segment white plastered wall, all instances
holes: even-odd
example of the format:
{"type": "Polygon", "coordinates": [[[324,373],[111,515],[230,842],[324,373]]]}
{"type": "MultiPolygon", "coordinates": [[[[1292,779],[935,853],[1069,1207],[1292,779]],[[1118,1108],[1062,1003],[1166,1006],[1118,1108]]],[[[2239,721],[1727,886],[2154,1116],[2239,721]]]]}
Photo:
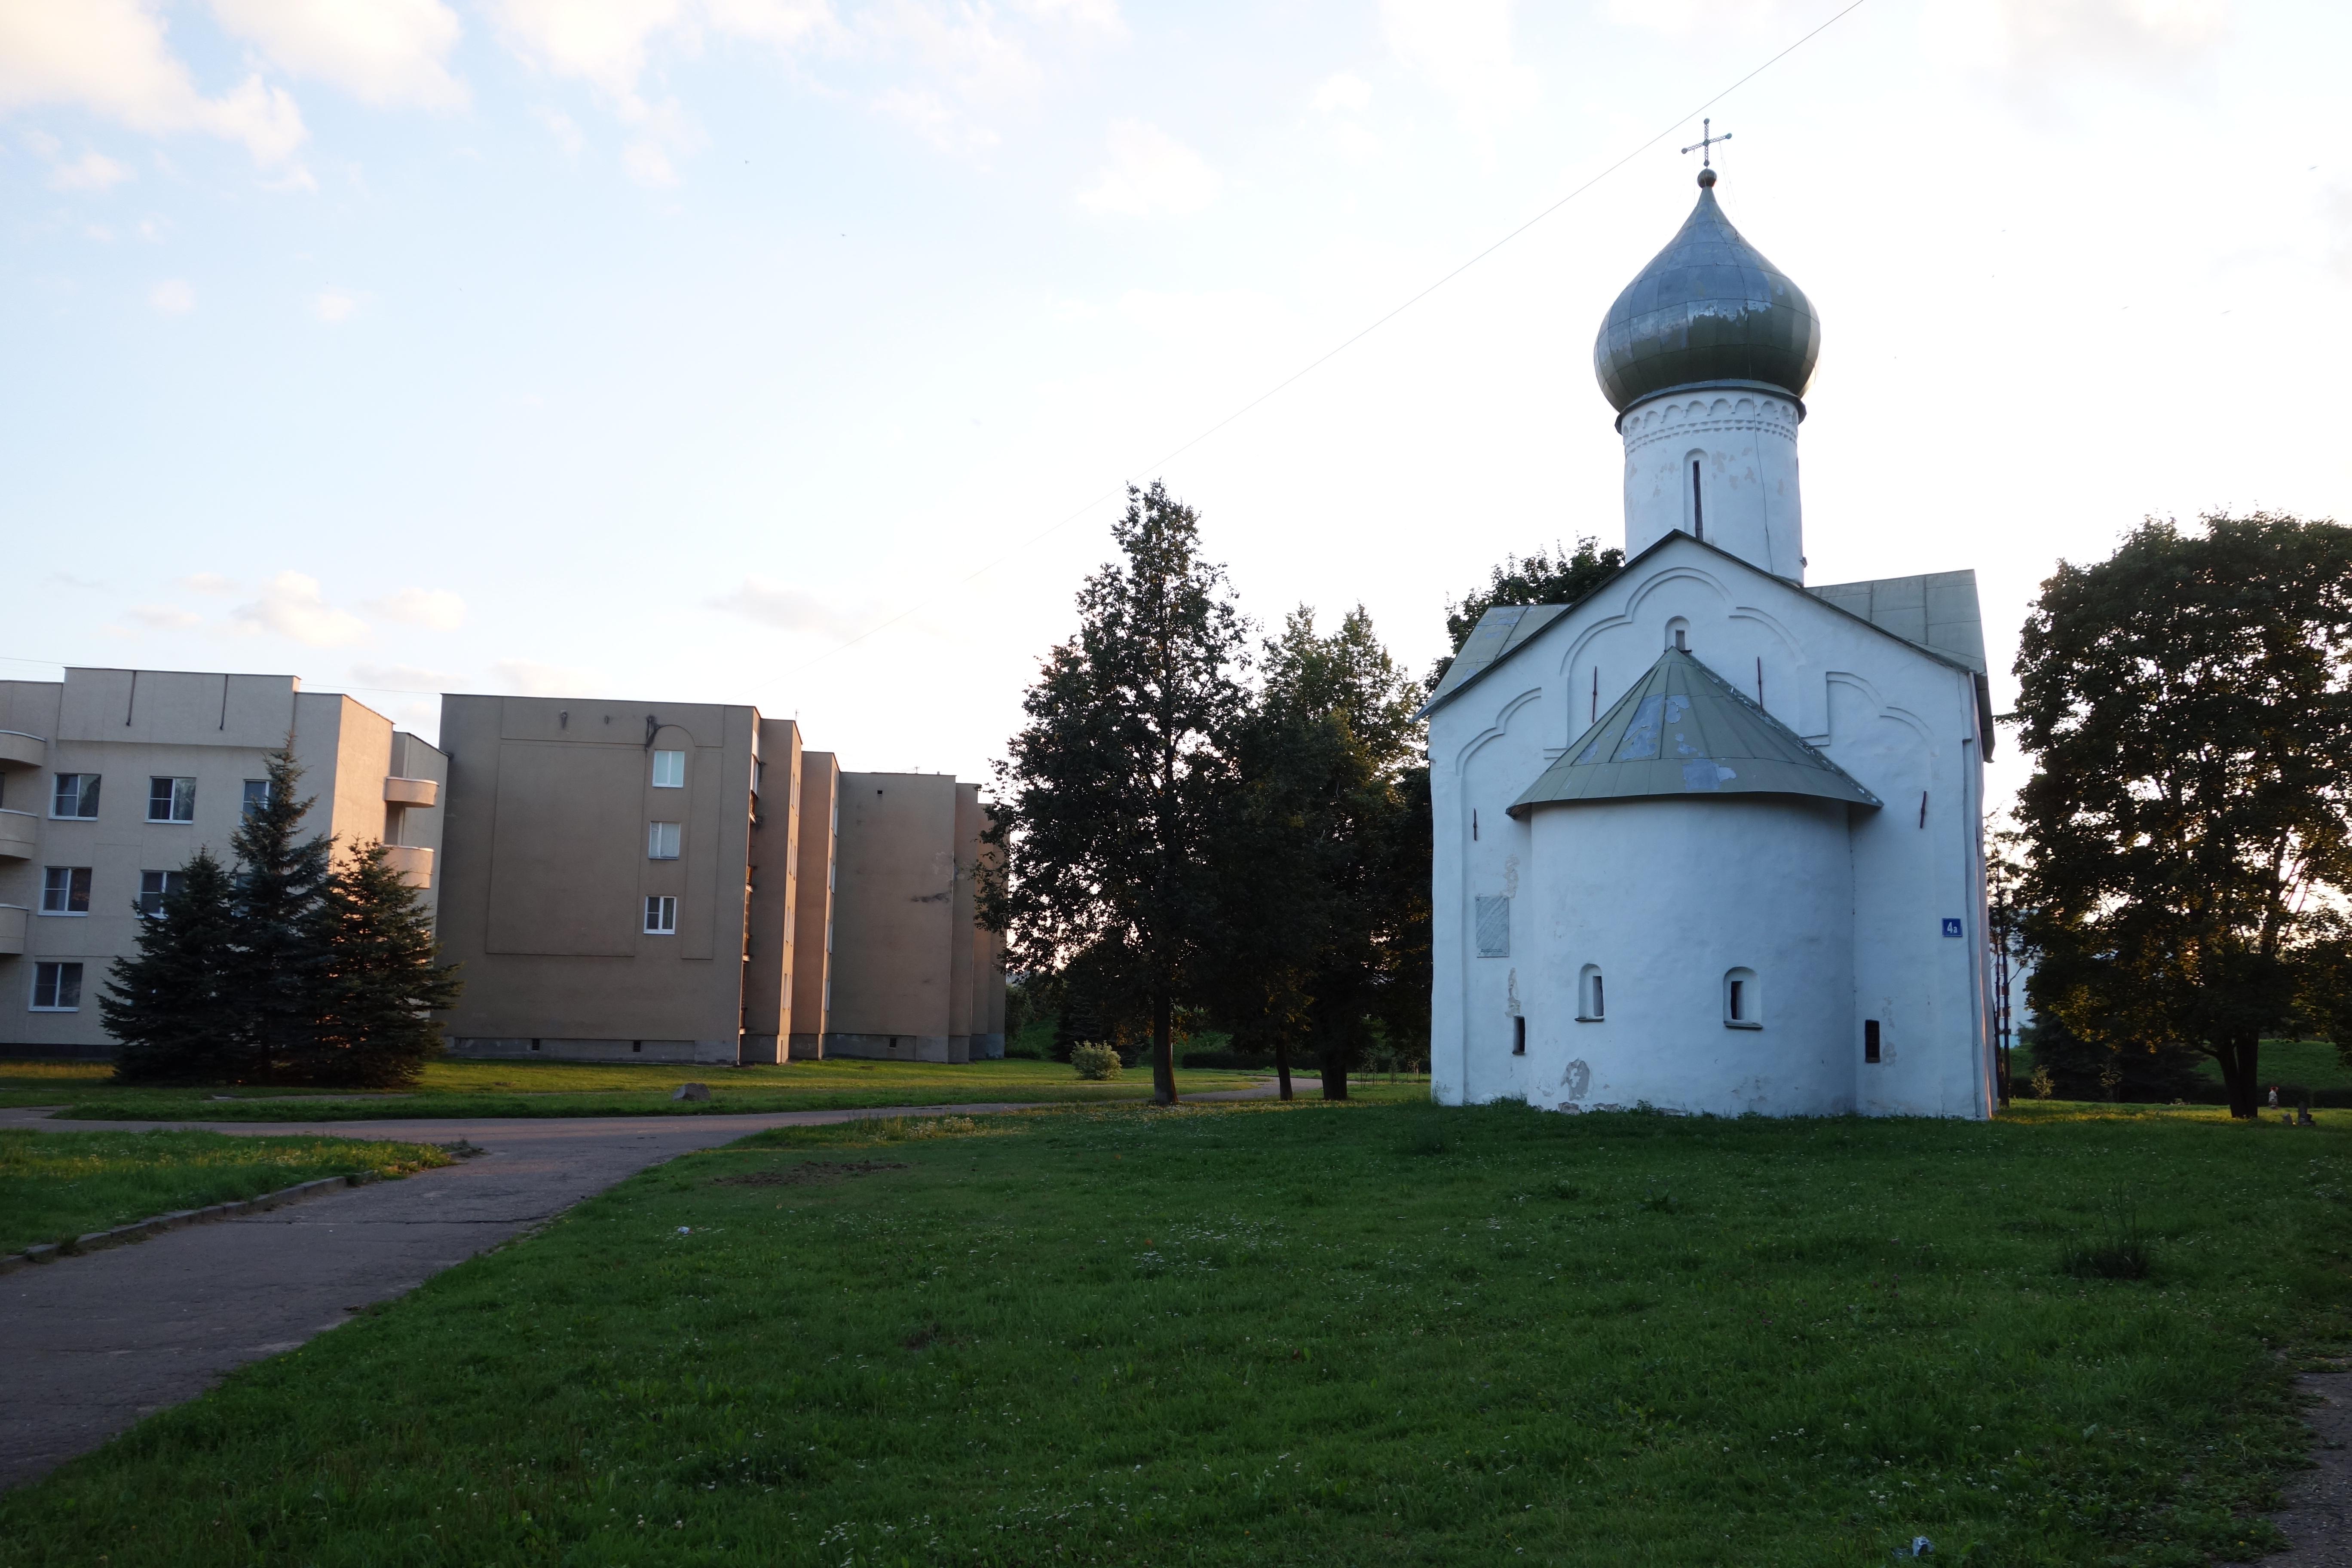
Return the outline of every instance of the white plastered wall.
{"type": "MultiPolygon", "coordinates": [[[[1505,816],[1506,807],[1653,663],[1680,621],[1695,656],[1752,697],[1760,679],[1764,706],[1887,802],[1882,811],[1855,813],[1851,837],[1853,1107],[1865,1112],[1983,1116],[1991,1107],[1990,1050],[1986,1029],[1978,720],[1972,676],[1779,582],[1686,541],[1658,552],[1549,626],[1508,660],[1431,716],[1430,742],[1434,820],[1433,1095],[1447,1104],[1522,1095],[1542,1104],[1559,1100],[1529,1059],[1511,1057],[1510,1005],[1529,1010],[1531,963],[1546,939],[1529,926],[1523,905],[1536,862],[1528,829],[1505,816]],[[1512,958],[1476,957],[1475,898],[1513,895],[1512,958]],[[1862,1071],[1860,1019],[1879,1018],[1885,1060],[1862,1071]],[[1941,934],[1945,919],[1962,921],[1958,939],[1941,934]]],[[[1711,997],[1718,978],[1691,953],[1693,983],[1711,997]]]]}

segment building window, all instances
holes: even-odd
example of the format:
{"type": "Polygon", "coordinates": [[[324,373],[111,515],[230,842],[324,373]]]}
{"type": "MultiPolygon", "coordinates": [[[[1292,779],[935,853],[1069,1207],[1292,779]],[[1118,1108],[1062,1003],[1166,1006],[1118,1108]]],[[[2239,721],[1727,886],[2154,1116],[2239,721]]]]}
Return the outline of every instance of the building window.
{"type": "Polygon", "coordinates": [[[651,859],[663,860],[678,858],[680,851],[680,824],[666,822],[653,822],[648,825],[647,846],[647,857],[651,859]]]}
{"type": "Polygon", "coordinates": [[[79,1006],[84,966],[79,963],[36,963],[31,1009],[37,1011],[78,1011],[79,1006]]]}
{"type": "Polygon", "coordinates": [[[1870,1019],[1864,1022],[1864,1056],[1865,1064],[1879,1064],[1882,1060],[1881,1028],[1880,1020],[1870,1019]]]}
{"type": "Polygon", "coordinates": [[[85,867],[47,867],[45,870],[41,910],[42,914],[63,915],[87,915],[89,910],[91,868],[85,867]]]}
{"type": "Polygon", "coordinates": [[[1694,458],[1690,467],[1693,527],[1694,538],[1704,542],[1703,489],[1701,483],[1702,461],[1694,458]]]}
{"type": "Polygon", "coordinates": [[[1581,971],[1579,983],[1579,1022],[1599,1022],[1604,1018],[1604,993],[1601,974],[1597,966],[1587,964],[1581,971]]]}
{"type": "Polygon", "coordinates": [[[1527,1022],[1524,1016],[1515,1016],[1513,1019],[1513,1053],[1516,1057],[1527,1055],[1527,1022]]]}
{"type": "Polygon", "coordinates": [[[180,871],[156,870],[142,870],[138,907],[141,913],[151,918],[160,917],[163,912],[164,902],[170,897],[181,891],[184,883],[184,873],[180,871]]]}
{"type": "Polygon", "coordinates": [[[1745,968],[1735,968],[1727,973],[1724,983],[1724,1020],[1727,1027],[1753,1029],[1760,1028],[1760,998],[1754,971],[1745,968]]]}
{"type": "Polygon", "coordinates": [[[146,820],[152,823],[190,823],[194,822],[196,782],[194,778],[152,777],[146,820]]]}
{"type": "Polygon", "coordinates": [[[267,807],[269,799],[270,781],[266,778],[243,780],[242,812],[245,816],[251,816],[267,807]]]}
{"type": "Polygon", "coordinates": [[[1475,901],[1478,956],[1485,958],[1506,958],[1509,956],[1510,900],[1507,897],[1478,897],[1475,901]]]}
{"type": "Polygon", "coordinates": [[[677,900],[673,896],[647,896],[645,900],[644,931],[648,934],[675,934],[677,900]]]}
{"type": "Polygon", "coordinates": [[[56,776],[51,816],[60,818],[94,819],[98,815],[100,795],[100,775],[93,773],[59,773],[56,776]]]}
{"type": "Polygon", "coordinates": [[[679,750],[657,750],[653,752],[652,784],[654,787],[680,788],[684,786],[686,752],[679,750]]]}

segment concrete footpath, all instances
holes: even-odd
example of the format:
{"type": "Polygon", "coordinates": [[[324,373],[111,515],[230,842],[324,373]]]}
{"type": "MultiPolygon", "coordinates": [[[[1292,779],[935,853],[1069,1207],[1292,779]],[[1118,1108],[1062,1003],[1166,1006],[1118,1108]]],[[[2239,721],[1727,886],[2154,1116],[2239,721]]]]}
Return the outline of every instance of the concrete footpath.
{"type": "Polygon", "coordinates": [[[986,1104],[755,1114],[489,1120],[465,1119],[288,1123],[53,1121],[43,1110],[0,1111],[0,1126],[65,1131],[190,1127],[238,1134],[309,1134],[446,1143],[465,1139],[485,1153],[408,1178],[353,1188],[287,1207],[169,1232],[142,1242],[0,1276],[0,1370],[7,1397],[0,1416],[0,1489],[19,1485],[95,1447],[151,1412],[201,1394],[236,1366],[290,1349],[347,1319],[351,1310],[399,1296],[432,1275],[545,1220],[642,1169],[687,1152],[716,1146],[764,1129],[902,1115],[974,1114],[1025,1108],[986,1104]]]}

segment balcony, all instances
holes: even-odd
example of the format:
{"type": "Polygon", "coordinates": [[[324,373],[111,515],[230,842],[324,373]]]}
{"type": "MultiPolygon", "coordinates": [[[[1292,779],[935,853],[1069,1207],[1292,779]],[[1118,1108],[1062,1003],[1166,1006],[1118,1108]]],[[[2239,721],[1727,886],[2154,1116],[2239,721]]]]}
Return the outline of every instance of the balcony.
{"type": "Polygon", "coordinates": [[[389,776],[384,781],[383,800],[388,805],[413,807],[432,807],[437,803],[437,783],[432,780],[389,776]]]}
{"type": "Polygon", "coordinates": [[[25,952],[29,911],[23,906],[0,904],[0,956],[20,955],[25,952]]]}
{"type": "Polygon", "coordinates": [[[0,730],[0,771],[14,768],[39,768],[45,764],[47,742],[41,737],[20,731],[0,730]]]}
{"type": "Polygon", "coordinates": [[[402,846],[386,846],[384,849],[385,865],[400,874],[408,886],[420,889],[429,889],[432,885],[433,849],[424,847],[402,846]]]}
{"type": "Polygon", "coordinates": [[[37,816],[33,813],[0,807],[0,859],[29,859],[35,855],[37,816]]]}

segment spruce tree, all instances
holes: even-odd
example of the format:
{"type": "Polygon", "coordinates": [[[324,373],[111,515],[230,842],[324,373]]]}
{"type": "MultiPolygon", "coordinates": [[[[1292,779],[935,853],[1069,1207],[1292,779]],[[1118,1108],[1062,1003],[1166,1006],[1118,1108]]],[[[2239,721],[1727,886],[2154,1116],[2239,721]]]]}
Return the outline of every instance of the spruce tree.
{"type": "Polygon", "coordinates": [[[313,801],[295,797],[303,771],[288,747],[267,756],[268,798],[251,806],[232,842],[237,858],[234,899],[236,940],[230,991],[241,1018],[235,1077],[247,1081],[300,1081],[314,1053],[319,999],[331,959],[314,912],[329,877],[331,848],[324,836],[298,842],[297,829],[313,801]]]}
{"type": "Polygon", "coordinates": [[[237,1072],[240,1016],[230,996],[236,955],[236,931],[232,912],[233,884],[227,870],[204,847],[179,873],[178,885],[164,895],[159,915],[143,914],[136,930],[137,956],[116,961],[99,1006],[108,1029],[120,1045],[113,1066],[115,1080],[129,1083],[217,1083],[237,1072]]]}
{"type": "Polygon", "coordinates": [[[304,1069],[306,1082],[371,1088],[396,1087],[414,1082],[425,1061],[440,1050],[440,1027],[429,1015],[454,1004],[460,989],[453,966],[438,966],[431,921],[411,887],[387,864],[383,846],[371,842],[351,851],[333,868],[313,909],[313,942],[329,955],[313,999],[316,1021],[304,1069]]]}

